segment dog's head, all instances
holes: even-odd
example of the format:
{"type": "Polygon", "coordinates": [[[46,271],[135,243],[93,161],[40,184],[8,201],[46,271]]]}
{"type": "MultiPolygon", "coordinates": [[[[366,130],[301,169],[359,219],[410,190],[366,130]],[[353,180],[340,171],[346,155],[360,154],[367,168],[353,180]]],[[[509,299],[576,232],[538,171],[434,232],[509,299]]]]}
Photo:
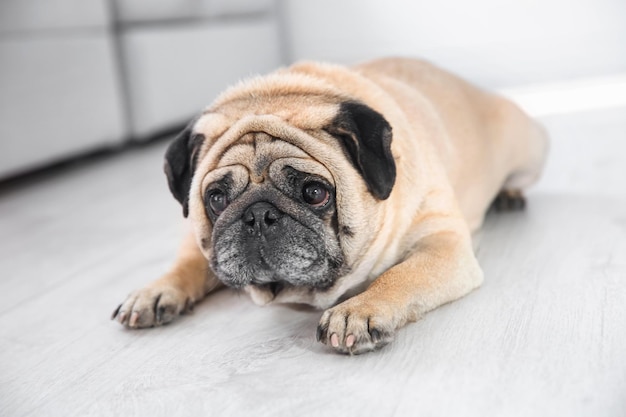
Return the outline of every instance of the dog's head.
{"type": "Polygon", "coordinates": [[[166,153],[165,168],[171,193],[183,205],[183,215],[191,217],[199,244],[218,278],[229,286],[240,288],[250,286],[276,293],[287,286],[319,290],[328,289],[360,260],[371,237],[380,226],[375,218],[378,202],[388,198],[395,182],[395,165],[391,150],[391,127],[382,115],[365,104],[310,87],[309,82],[285,86],[279,78],[270,83],[244,86],[229,92],[183,131],[172,143],[166,153]]]}

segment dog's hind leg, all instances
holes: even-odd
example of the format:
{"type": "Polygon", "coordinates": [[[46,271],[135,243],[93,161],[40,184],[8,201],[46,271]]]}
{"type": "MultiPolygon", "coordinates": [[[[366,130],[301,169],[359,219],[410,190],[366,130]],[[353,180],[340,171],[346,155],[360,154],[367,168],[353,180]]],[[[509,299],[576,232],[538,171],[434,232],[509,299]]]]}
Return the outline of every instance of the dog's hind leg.
{"type": "Polygon", "coordinates": [[[513,145],[515,156],[517,162],[515,168],[508,176],[501,190],[515,193],[527,188],[536,182],[542,173],[548,154],[548,135],[544,128],[536,122],[526,123],[526,128],[523,136],[515,138],[517,143],[513,145]]]}
{"type": "Polygon", "coordinates": [[[492,207],[497,211],[512,211],[523,210],[526,205],[526,200],[521,190],[508,190],[504,189],[498,194],[492,204],[492,207]]]}
{"type": "Polygon", "coordinates": [[[497,195],[492,203],[492,207],[498,211],[511,211],[524,209],[526,206],[526,200],[522,191],[536,182],[541,174],[547,157],[548,149],[548,137],[546,132],[542,126],[534,122],[524,124],[526,129],[520,129],[523,134],[515,138],[515,142],[512,146],[517,162],[514,169],[507,177],[500,191],[497,195]]]}

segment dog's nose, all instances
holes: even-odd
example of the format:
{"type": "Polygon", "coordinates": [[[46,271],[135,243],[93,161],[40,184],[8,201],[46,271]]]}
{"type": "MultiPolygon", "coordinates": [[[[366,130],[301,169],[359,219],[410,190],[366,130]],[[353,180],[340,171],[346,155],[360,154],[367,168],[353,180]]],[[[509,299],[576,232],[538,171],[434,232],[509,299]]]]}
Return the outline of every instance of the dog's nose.
{"type": "Polygon", "coordinates": [[[248,231],[250,234],[263,235],[269,231],[282,216],[282,213],[273,205],[267,202],[257,202],[248,207],[244,212],[242,219],[244,223],[248,226],[248,231]]]}

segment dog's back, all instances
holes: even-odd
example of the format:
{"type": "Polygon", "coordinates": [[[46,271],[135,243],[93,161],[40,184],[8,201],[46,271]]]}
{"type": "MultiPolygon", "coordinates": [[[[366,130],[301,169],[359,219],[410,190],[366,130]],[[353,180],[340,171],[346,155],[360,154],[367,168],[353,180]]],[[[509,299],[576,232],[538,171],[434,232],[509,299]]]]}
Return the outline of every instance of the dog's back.
{"type": "MultiPolygon", "coordinates": [[[[498,193],[503,190],[518,192],[534,183],[541,172],[547,152],[547,137],[544,130],[513,103],[503,97],[480,89],[457,77],[425,61],[403,58],[384,58],[359,65],[355,67],[358,72],[380,85],[405,109],[414,108],[418,111],[424,111],[424,106],[415,106],[414,102],[426,100],[446,128],[445,135],[433,135],[425,140],[431,140],[445,169],[462,211],[472,231],[479,227],[487,209],[498,193]]],[[[414,124],[422,123],[420,115],[415,114],[414,124]]]]}

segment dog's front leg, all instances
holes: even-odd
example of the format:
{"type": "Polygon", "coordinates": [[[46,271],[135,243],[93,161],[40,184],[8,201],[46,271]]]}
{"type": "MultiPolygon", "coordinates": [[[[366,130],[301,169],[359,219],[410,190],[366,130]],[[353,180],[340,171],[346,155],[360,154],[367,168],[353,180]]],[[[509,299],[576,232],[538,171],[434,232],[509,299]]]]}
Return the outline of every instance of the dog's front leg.
{"type": "Polygon", "coordinates": [[[464,231],[443,231],[428,236],[420,240],[409,258],[388,270],[376,279],[366,291],[324,312],[319,324],[317,334],[318,340],[343,353],[358,354],[379,348],[390,342],[396,330],[408,322],[417,320],[425,313],[445,303],[458,299],[480,285],[483,278],[482,272],[474,256],[469,235],[464,231]]]}
{"type": "Polygon", "coordinates": [[[116,319],[122,324],[132,328],[142,328],[156,326],[168,323],[181,314],[191,311],[195,303],[200,300],[207,294],[221,285],[208,266],[208,262],[200,250],[192,233],[188,232],[183,241],[174,265],[168,273],[144,287],[131,293],[121,305],[113,312],[112,319],[116,319]]]}

